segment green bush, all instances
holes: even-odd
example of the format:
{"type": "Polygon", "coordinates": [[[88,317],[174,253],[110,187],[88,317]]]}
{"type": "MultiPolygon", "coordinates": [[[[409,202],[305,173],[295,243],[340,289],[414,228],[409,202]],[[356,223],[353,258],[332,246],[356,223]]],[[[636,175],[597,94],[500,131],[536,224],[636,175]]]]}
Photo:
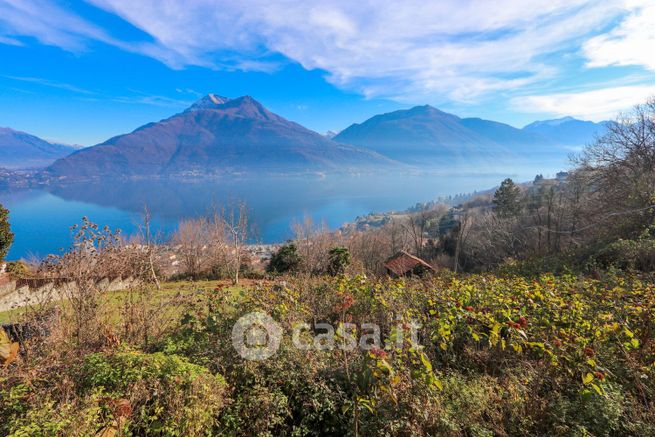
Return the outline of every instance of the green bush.
{"type": "Polygon", "coordinates": [[[348,249],[344,247],[334,247],[329,250],[328,257],[328,266],[327,270],[328,274],[334,276],[345,273],[346,268],[350,265],[351,260],[350,253],[348,249]]]}
{"type": "Polygon", "coordinates": [[[25,262],[20,261],[7,262],[6,272],[10,274],[12,277],[17,279],[26,278],[30,276],[30,271],[29,267],[25,262]]]}
{"type": "Polygon", "coordinates": [[[185,359],[177,356],[160,353],[149,354],[135,351],[128,351],[111,354],[95,353],[85,357],[82,372],[81,386],[83,393],[91,393],[99,389],[107,396],[113,399],[125,398],[129,400],[134,413],[129,417],[128,428],[133,434],[193,435],[206,434],[215,424],[216,418],[224,404],[225,381],[222,377],[213,375],[205,368],[190,363],[185,359]]]}
{"type": "Polygon", "coordinates": [[[100,397],[94,395],[83,398],[69,397],[65,400],[56,401],[53,393],[40,391],[34,384],[25,382],[19,379],[6,379],[0,378],[0,431],[0,435],[22,437],[26,436],[93,435],[102,426],[101,407],[100,397]]]}
{"type": "Polygon", "coordinates": [[[9,211],[0,204],[0,261],[3,261],[9,250],[13,242],[14,235],[11,231],[9,220],[9,211]]]}
{"type": "Polygon", "coordinates": [[[621,269],[628,269],[649,272],[655,271],[655,239],[647,238],[636,240],[626,240],[620,239],[606,246],[593,257],[601,266],[606,268],[613,267],[621,269]]]}
{"type": "Polygon", "coordinates": [[[281,246],[272,256],[268,265],[267,270],[272,273],[283,273],[297,271],[301,264],[302,260],[294,243],[290,243],[281,246]]]}

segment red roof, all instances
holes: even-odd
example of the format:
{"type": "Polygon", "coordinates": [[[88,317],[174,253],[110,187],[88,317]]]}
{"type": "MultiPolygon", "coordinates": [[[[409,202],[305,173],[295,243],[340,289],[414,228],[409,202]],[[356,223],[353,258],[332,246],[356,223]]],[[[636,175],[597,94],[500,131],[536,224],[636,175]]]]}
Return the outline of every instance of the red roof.
{"type": "Polygon", "coordinates": [[[404,251],[400,251],[395,255],[387,260],[384,264],[385,269],[386,268],[396,275],[403,275],[414,270],[418,267],[422,267],[430,270],[434,270],[433,267],[423,260],[404,251]]]}

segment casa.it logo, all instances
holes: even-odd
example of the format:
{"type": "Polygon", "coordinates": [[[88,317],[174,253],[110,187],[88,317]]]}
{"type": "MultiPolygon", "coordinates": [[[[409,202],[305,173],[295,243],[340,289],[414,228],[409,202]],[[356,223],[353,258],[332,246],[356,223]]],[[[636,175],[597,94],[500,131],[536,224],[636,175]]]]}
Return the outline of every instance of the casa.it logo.
{"type": "MultiPolygon", "coordinates": [[[[386,335],[386,340],[383,345],[380,327],[376,324],[368,323],[363,323],[359,326],[352,323],[340,323],[335,329],[330,323],[317,323],[313,325],[306,323],[295,323],[291,328],[291,345],[299,350],[332,350],[336,348],[345,351],[351,351],[358,347],[363,351],[380,351],[384,349],[401,349],[407,345],[414,347],[421,347],[418,340],[418,331],[422,326],[414,321],[405,323],[398,317],[397,323],[386,335]]],[[[234,348],[243,359],[260,361],[267,359],[276,354],[279,348],[284,333],[282,327],[266,313],[254,312],[245,315],[238,319],[232,330],[232,343],[234,348]]]]}
{"type": "Polygon", "coordinates": [[[253,312],[245,315],[238,319],[232,330],[232,342],[233,346],[237,352],[243,359],[259,361],[268,359],[276,353],[280,345],[283,334],[283,330],[276,321],[266,314],[258,312],[253,312]]]}

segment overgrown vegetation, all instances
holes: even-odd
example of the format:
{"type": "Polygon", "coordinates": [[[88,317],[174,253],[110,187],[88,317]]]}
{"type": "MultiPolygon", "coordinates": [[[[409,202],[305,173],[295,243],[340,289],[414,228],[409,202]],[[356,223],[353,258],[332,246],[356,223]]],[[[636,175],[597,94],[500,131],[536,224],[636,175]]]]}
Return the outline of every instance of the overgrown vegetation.
{"type": "MultiPolygon", "coordinates": [[[[602,435],[649,435],[655,432],[653,346],[655,292],[654,278],[609,274],[598,281],[581,277],[544,275],[535,280],[512,276],[443,274],[424,280],[367,280],[360,276],[329,278],[285,277],[283,282],[254,285],[245,289],[219,288],[186,301],[186,308],[174,323],[144,342],[144,337],[128,335],[119,328],[128,320],[122,315],[96,321],[101,329],[97,344],[79,344],[65,317],[50,322],[50,336],[26,342],[29,352],[1,373],[0,390],[2,423],[0,433],[18,435],[52,435],[63,432],[87,435],[113,429],[128,434],[160,433],[166,435],[404,435],[408,434],[475,435],[575,434],[602,435]],[[232,327],[241,315],[255,311],[266,312],[282,325],[285,332],[279,351],[266,361],[246,361],[236,354],[230,339],[232,327]],[[357,340],[367,332],[363,323],[375,323],[381,327],[381,342],[368,350],[321,349],[300,350],[293,345],[291,331],[300,321],[311,325],[300,340],[306,344],[321,344],[319,322],[328,322],[336,328],[353,323],[357,340]],[[421,323],[415,342],[410,336],[410,323],[421,323]]],[[[152,323],[159,323],[160,313],[154,313],[152,323]]],[[[347,338],[336,336],[336,345],[347,338]]]]}
{"type": "Polygon", "coordinates": [[[2,262],[5,258],[13,241],[14,236],[11,229],[8,216],[9,214],[8,210],[0,203],[0,262],[2,262]]]}
{"type": "MultiPolygon", "coordinates": [[[[69,252],[30,269],[58,285],[50,292],[40,291],[1,338],[0,435],[438,435],[461,436],[522,435],[655,435],[655,276],[655,126],[655,101],[612,124],[608,134],[586,150],[575,170],[554,180],[538,178],[528,186],[505,180],[495,194],[477,198],[455,208],[436,206],[416,209],[374,228],[331,233],[308,218],[294,225],[295,238],[272,254],[266,279],[243,281],[243,270],[248,264],[244,247],[250,231],[245,205],[181,224],[173,242],[187,278],[196,282],[160,284],[165,274],[149,234],[129,241],[86,220],[74,230],[75,242],[69,252]],[[262,361],[242,359],[233,345],[233,328],[243,315],[260,312],[273,318],[284,332],[277,353],[262,361]],[[432,276],[391,279],[382,274],[383,260],[399,250],[408,250],[443,268],[432,276]],[[119,292],[109,291],[112,279],[124,281],[129,287],[119,292]],[[219,283],[199,279],[224,274],[232,280],[219,283]]],[[[258,345],[261,337],[250,331],[252,343],[258,345]]]]}

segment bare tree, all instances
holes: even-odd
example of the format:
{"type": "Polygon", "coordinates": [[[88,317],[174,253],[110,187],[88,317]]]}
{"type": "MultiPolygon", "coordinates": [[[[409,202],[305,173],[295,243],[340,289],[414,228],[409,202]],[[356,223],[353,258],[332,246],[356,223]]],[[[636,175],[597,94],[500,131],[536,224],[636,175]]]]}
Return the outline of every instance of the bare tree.
{"type": "Polygon", "coordinates": [[[392,217],[389,221],[382,229],[384,233],[388,236],[389,240],[390,247],[390,251],[393,255],[401,250],[407,249],[408,243],[403,225],[398,219],[392,217]]]}
{"type": "Polygon", "coordinates": [[[587,147],[577,161],[590,183],[590,191],[597,200],[595,214],[601,216],[614,212],[622,212],[612,216],[613,226],[610,233],[631,237],[642,230],[644,223],[652,223],[655,216],[655,209],[649,207],[655,204],[655,98],[651,98],[644,104],[635,106],[630,113],[621,115],[613,122],[609,123],[606,134],[600,137],[591,145],[587,147]],[[623,214],[631,210],[631,214],[623,214]]]}
{"type": "Polygon", "coordinates": [[[458,221],[457,232],[457,236],[454,260],[454,272],[458,272],[460,265],[460,257],[463,247],[465,247],[467,241],[470,234],[470,231],[473,220],[468,210],[466,210],[459,214],[458,221]]]}
{"type": "Polygon", "coordinates": [[[208,264],[207,250],[210,239],[210,235],[209,224],[206,218],[186,219],[178,223],[178,228],[174,234],[172,240],[178,253],[182,259],[182,263],[187,274],[195,278],[206,268],[208,264]]]}
{"type": "Polygon", "coordinates": [[[427,210],[423,210],[417,213],[408,215],[405,221],[405,227],[406,231],[412,239],[414,252],[418,256],[422,256],[423,249],[426,236],[426,232],[430,216],[427,210]]]}
{"type": "Polygon", "coordinates": [[[315,224],[310,215],[305,215],[302,221],[293,221],[291,227],[295,237],[295,241],[302,259],[302,270],[307,273],[314,274],[319,274],[325,270],[329,249],[339,244],[339,236],[335,233],[330,233],[325,223],[315,224]]]}
{"type": "Polygon", "coordinates": [[[384,272],[383,265],[384,261],[390,257],[394,252],[392,251],[390,234],[383,228],[358,232],[350,236],[347,244],[353,259],[353,263],[359,266],[369,273],[380,274],[384,272]]]}
{"type": "Polygon", "coordinates": [[[247,205],[243,202],[238,202],[224,210],[223,219],[223,224],[227,238],[227,243],[230,248],[228,252],[228,268],[232,277],[232,281],[235,285],[239,283],[239,279],[241,267],[245,254],[244,246],[246,245],[250,234],[251,228],[249,221],[248,210],[247,205]]]}
{"type": "Polygon", "coordinates": [[[143,211],[143,222],[140,228],[140,234],[144,240],[149,269],[153,280],[158,290],[162,288],[161,287],[157,274],[155,266],[155,254],[157,246],[151,232],[151,214],[149,209],[146,204],[143,211]]]}
{"type": "Polygon", "coordinates": [[[223,216],[220,211],[215,210],[210,219],[207,220],[208,232],[208,257],[211,268],[212,268],[218,271],[227,267],[228,261],[228,253],[229,247],[226,223],[223,216]]]}

